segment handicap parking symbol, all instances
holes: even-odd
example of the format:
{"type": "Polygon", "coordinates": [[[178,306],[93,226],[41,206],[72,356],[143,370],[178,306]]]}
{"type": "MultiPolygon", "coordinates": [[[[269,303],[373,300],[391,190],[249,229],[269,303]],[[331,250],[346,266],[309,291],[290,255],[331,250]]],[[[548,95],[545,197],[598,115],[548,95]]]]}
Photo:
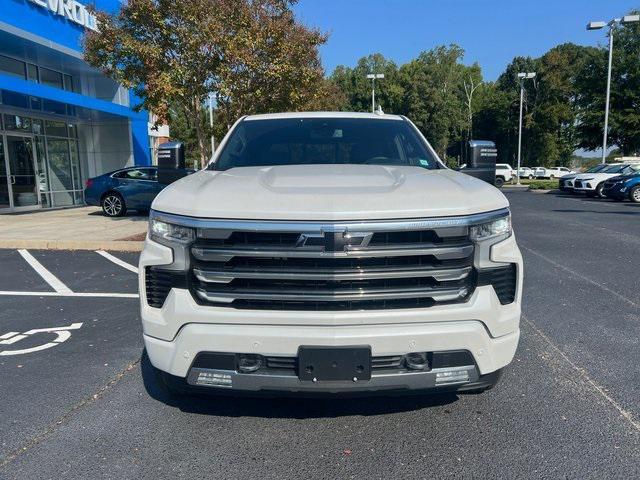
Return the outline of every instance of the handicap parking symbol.
{"type": "Polygon", "coordinates": [[[71,330],[78,330],[84,323],[73,323],[69,326],[34,329],[22,333],[18,332],[10,332],[0,335],[0,356],[17,355],[25,354],[43,350],[56,346],[68,340],[71,336],[71,330]],[[40,333],[48,333],[55,334],[56,338],[44,344],[24,349],[6,349],[5,345],[13,345],[20,341],[25,339],[32,335],[40,333]]]}

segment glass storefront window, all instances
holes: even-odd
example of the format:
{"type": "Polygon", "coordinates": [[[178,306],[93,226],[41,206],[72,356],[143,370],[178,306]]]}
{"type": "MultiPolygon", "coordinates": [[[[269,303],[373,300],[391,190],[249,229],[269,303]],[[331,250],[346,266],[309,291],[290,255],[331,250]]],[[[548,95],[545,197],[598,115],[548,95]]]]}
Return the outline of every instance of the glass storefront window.
{"type": "Polygon", "coordinates": [[[69,140],[69,148],[71,164],[72,173],[74,186],[74,190],[81,190],[83,187],[81,177],[80,167],[77,142],[73,140],[69,140]]]}
{"type": "Polygon", "coordinates": [[[74,91],[73,84],[72,76],[64,74],[66,75],[63,75],[64,85],[64,89],[68,91],[74,91]]]}
{"type": "Polygon", "coordinates": [[[46,136],[54,136],[67,137],[67,126],[66,122],[50,120],[45,120],[46,132],[46,136]]]}
{"type": "Polygon", "coordinates": [[[25,63],[21,61],[8,57],[0,55],[0,72],[11,76],[20,78],[25,79],[25,63]]]}
{"type": "Polygon", "coordinates": [[[34,119],[32,120],[33,124],[32,126],[33,130],[33,133],[37,135],[43,135],[44,133],[44,129],[43,120],[39,119],[34,119]]]}
{"type": "Polygon", "coordinates": [[[38,68],[36,65],[32,64],[27,64],[27,79],[31,81],[37,82],[39,81],[38,74],[38,68]]]}
{"type": "Polygon", "coordinates": [[[5,130],[21,131],[30,132],[31,130],[31,119],[27,117],[20,116],[14,115],[4,115],[5,123],[5,130]]]}
{"type": "Polygon", "coordinates": [[[41,67],[40,70],[40,83],[53,87],[62,89],[64,86],[62,73],[45,68],[41,67]]]}
{"type": "MultiPolygon", "coordinates": [[[[39,178],[39,189],[40,193],[49,191],[49,184],[47,167],[46,160],[46,155],[43,137],[39,136],[35,136],[36,159],[39,178]]],[[[39,120],[34,120],[34,126],[37,121],[39,120]]],[[[43,200],[43,205],[45,204],[43,200]]]]}
{"type": "Polygon", "coordinates": [[[4,125],[8,135],[13,131],[17,131],[32,134],[32,147],[35,151],[37,174],[34,178],[35,198],[39,194],[42,207],[52,207],[78,205],[84,203],[83,192],[82,174],[77,136],[77,128],[76,124],[55,120],[34,118],[5,114],[0,116],[0,131],[4,125]]]}
{"type": "Polygon", "coordinates": [[[66,192],[73,190],[73,177],[67,140],[47,138],[46,142],[49,165],[49,182],[52,193],[53,205],[69,205],[73,204],[73,197],[72,192],[66,192]]]}
{"type": "Polygon", "coordinates": [[[34,110],[42,110],[42,100],[38,97],[30,97],[31,105],[31,109],[34,110]]]}

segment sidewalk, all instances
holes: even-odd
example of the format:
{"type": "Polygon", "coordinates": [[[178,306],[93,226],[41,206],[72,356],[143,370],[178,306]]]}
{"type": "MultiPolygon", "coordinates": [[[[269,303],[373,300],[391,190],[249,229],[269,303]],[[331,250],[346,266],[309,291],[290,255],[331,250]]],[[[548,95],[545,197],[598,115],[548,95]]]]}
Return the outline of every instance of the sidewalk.
{"type": "Polygon", "coordinates": [[[79,250],[104,250],[137,251],[142,249],[144,236],[147,230],[147,217],[130,215],[114,218],[105,217],[99,207],[81,207],[67,209],[0,215],[0,248],[62,249],[79,250]]]}

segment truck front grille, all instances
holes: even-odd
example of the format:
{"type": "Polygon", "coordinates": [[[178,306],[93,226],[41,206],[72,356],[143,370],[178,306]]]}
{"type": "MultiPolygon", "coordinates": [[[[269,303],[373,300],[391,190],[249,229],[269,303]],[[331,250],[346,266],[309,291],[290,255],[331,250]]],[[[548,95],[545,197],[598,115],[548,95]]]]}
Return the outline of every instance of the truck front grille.
{"type": "Polygon", "coordinates": [[[474,245],[468,238],[468,226],[439,226],[435,228],[422,228],[419,222],[390,222],[386,224],[359,223],[355,226],[343,227],[339,224],[307,224],[303,225],[287,224],[287,231],[265,231],[263,223],[259,231],[251,231],[251,225],[226,229],[198,229],[198,240],[191,246],[190,289],[195,299],[202,304],[242,309],[301,310],[354,310],[428,307],[438,304],[465,302],[474,290],[477,282],[477,275],[473,267],[474,245]]]}

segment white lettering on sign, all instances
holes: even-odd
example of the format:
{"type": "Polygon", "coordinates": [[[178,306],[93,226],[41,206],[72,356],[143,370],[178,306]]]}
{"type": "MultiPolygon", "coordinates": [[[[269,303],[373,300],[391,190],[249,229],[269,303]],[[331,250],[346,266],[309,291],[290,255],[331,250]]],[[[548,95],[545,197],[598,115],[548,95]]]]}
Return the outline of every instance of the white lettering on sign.
{"type": "Polygon", "coordinates": [[[95,31],[98,31],[96,17],[89,12],[83,4],[74,0],[29,0],[33,3],[78,24],[95,31]]]}

